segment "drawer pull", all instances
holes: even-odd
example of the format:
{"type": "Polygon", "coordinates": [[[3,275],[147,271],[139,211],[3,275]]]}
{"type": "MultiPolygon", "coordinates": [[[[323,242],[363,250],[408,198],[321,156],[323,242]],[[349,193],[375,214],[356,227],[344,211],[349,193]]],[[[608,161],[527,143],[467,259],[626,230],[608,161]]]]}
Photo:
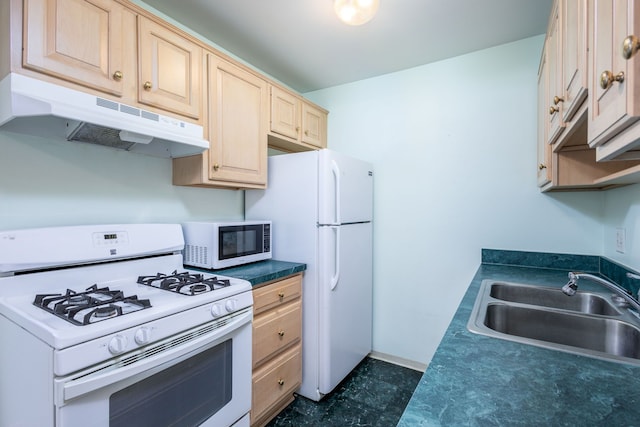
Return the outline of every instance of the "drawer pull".
{"type": "Polygon", "coordinates": [[[283,300],[285,296],[284,292],[280,292],[279,291],[278,296],[280,300],[280,301],[284,301],[283,300]]]}
{"type": "Polygon", "coordinates": [[[278,378],[278,384],[281,386],[283,386],[285,382],[284,379],[280,378],[279,380],[278,378]]]}
{"type": "Polygon", "coordinates": [[[285,335],[285,331],[284,330],[280,330],[278,333],[279,336],[282,337],[285,335]]]}

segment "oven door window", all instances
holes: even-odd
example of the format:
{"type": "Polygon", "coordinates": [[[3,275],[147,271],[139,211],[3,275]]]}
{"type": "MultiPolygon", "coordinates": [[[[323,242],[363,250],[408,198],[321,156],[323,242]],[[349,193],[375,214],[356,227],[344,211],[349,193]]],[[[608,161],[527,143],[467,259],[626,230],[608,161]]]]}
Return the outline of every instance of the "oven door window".
{"type": "Polygon", "coordinates": [[[242,256],[258,254],[263,252],[263,225],[244,225],[242,226],[226,226],[220,228],[219,245],[219,258],[222,260],[242,256]]]}
{"type": "Polygon", "coordinates": [[[232,340],[230,339],[214,347],[177,364],[150,377],[112,394],[109,400],[109,427],[132,426],[197,426],[209,418],[227,404],[232,399],[232,340]]]}

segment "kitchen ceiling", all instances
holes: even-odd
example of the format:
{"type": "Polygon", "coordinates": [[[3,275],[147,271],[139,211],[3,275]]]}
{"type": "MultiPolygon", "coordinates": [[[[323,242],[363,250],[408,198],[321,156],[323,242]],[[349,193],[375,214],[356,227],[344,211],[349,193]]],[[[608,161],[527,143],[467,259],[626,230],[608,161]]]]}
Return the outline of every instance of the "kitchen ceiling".
{"type": "Polygon", "coordinates": [[[546,28],[552,0],[381,0],[377,15],[368,23],[358,27],[346,26],[333,14],[333,0],[143,0],[148,4],[285,84],[302,93],[355,81],[401,70],[544,33],[546,28]]]}

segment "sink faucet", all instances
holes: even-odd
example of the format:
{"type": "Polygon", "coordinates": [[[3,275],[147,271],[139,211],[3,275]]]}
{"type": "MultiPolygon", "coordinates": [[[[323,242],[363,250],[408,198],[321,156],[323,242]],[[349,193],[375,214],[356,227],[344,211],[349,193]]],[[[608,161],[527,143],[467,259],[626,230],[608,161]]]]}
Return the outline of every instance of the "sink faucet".
{"type": "Polygon", "coordinates": [[[568,272],[569,282],[561,288],[566,295],[571,296],[575,294],[578,288],[577,283],[580,278],[588,279],[601,285],[614,292],[628,302],[634,309],[640,313],[640,302],[630,295],[625,289],[614,283],[594,275],[586,273],[578,273],[568,272]]]}

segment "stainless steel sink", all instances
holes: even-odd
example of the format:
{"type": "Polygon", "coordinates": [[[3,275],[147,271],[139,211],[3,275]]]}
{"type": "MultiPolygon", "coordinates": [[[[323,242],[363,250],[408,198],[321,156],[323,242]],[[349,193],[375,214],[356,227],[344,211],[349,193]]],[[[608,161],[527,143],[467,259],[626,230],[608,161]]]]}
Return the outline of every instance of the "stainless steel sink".
{"type": "Polygon", "coordinates": [[[468,323],[468,329],[472,332],[497,338],[614,361],[640,365],[640,319],[626,309],[620,309],[610,302],[608,295],[579,291],[571,297],[565,295],[557,288],[491,281],[486,280],[482,284],[468,323]]]}
{"type": "Polygon", "coordinates": [[[490,288],[490,297],[505,301],[534,305],[586,313],[605,315],[611,316],[620,315],[619,311],[601,296],[593,293],[583,292],[577,292],[574,296],[570,297],[566,295],[558,288],[554,288],[538,286],[509,284],[505,283],[493,283],[490,288]]]}

